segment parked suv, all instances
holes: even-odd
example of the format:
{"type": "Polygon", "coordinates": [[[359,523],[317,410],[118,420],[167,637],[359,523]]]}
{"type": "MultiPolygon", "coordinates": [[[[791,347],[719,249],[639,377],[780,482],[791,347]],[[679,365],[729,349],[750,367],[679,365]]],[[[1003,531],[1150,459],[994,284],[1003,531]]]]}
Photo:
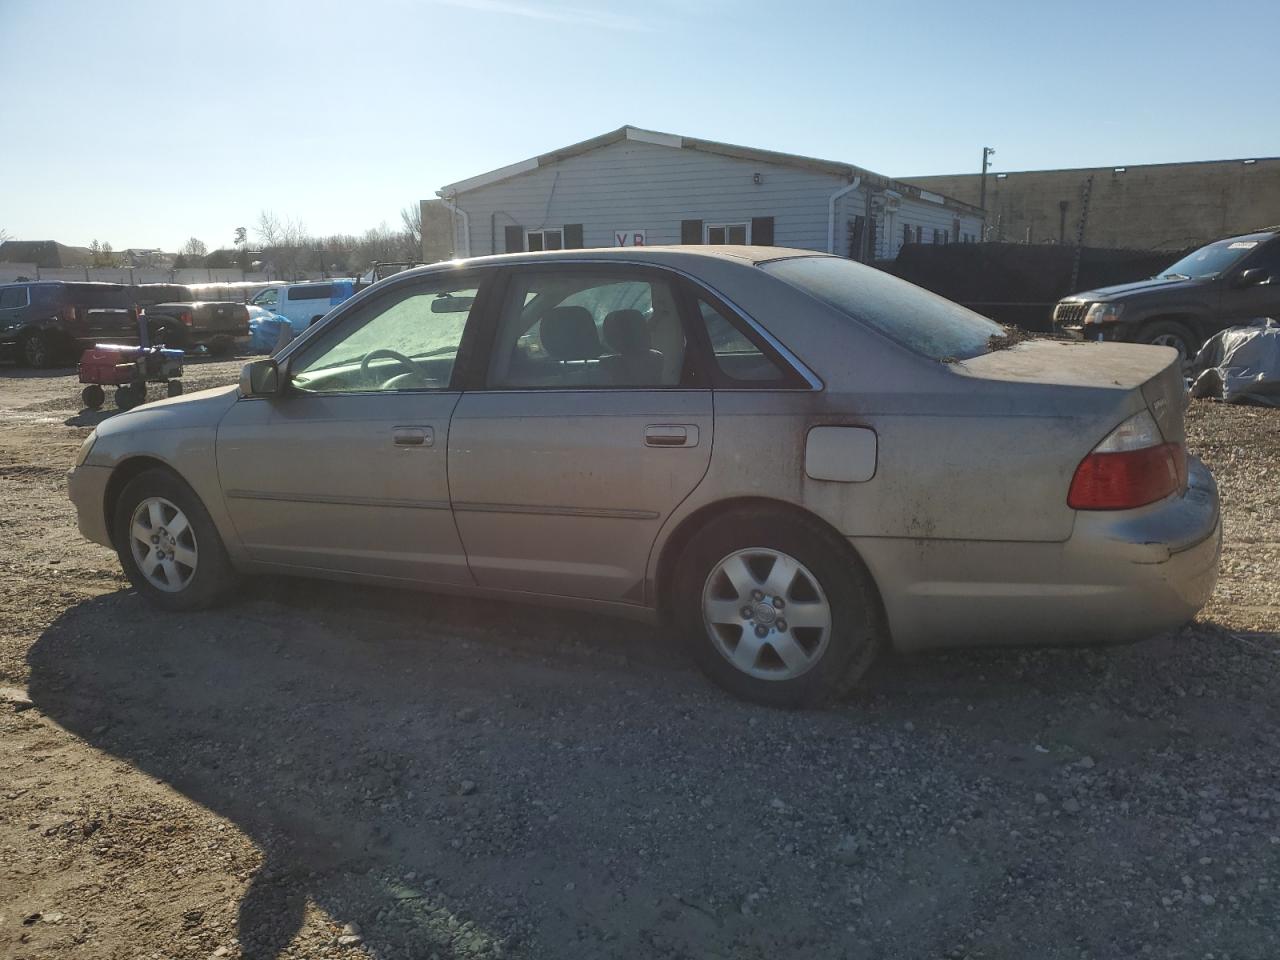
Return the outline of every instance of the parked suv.
{"type": "Polygon", "coordinates": [[[0,284],[0,355],[13,359],[20,365],[40,368],[73,361],[80,350],[99,342],[136,343],[138,339],[137,313],[131,288],[121,284],[46,281],[0,284]]]}
{"type": "Polygon", "coordinates": [[[202,347],[215,354],[229,354],[234,351],[237,341],[246,341],[250,334],[248,309],[242,303],[220,300],[199,300],[192,289],[183,284],[141,284],[134,288],[137,305],[144,310],[149,331],[155,342],[186,350],[202,347]]]}
{"type": "Polygon", "coordinates": [[[1054,313],[1055,328],[1091,340],[1116,340],[1173,346],[1185,360],[1193,356],[1205,340],[1221,330],[1267,316],[1280,318],[1280,226],[1253,233],[1216,241],[1193,252],[1151,279],[1074,294],[1057,303],[1054,313]]]}

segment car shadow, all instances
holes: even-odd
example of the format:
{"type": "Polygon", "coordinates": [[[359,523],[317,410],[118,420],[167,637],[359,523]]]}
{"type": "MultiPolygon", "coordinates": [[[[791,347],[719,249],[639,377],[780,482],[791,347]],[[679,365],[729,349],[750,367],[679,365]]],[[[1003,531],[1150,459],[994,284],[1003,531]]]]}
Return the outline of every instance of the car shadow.
{"type": "Polygon", "coordinates": [[[85,408],[75,415],[64,420],[64,425],[76,427],[94,427],[122,411],[114,408],[108,409],[104,407],[96,410],[85,408]]]}
{"type": "MultiPolygon", "coordinates": [[[[884,782],[911,795],[900,768],[925,763],[933,783],[1013,782],[1025,807],[1062,752],[1124,755],[1140,767],[1168,730],[1108,718],[1110,689],[1139,700],[1162,698],[1168,677],[1127,648],[980,652],[888,659],[850,701],[829,709],[801,712],[767,710],[730,699],[703,681],[669,631],[598,616],[344,585],[264,578],[224,609],[176,617],[155,611],[129,590],[103,596],[67,608],[31,647],[29,693],[37,708],[68,730],[236,824],[262,852],[262,862],[239,905],[237,939],[246,958],[275,959],[299,933],[308,899],[341,923],[356,923],[374,955],[425,957],[531,952],[566,957],[626,957],[662,953],[773,956],[822,953],[846,935],[830,927],[830,869],[849,880],[857,866],[831,863],[832,847],[885,799],[884,782]],[[744,895],[763,887],[793,894],[746,908],[744,895]],[[804,830],[778,818],[803,809],[804,830]]],[[[866,864],[866,915],[896,916],[905,954],[924,955],[969,927],[964,910],[934,910],[938,896],[996,881],[1007,864],[957,854],[951,816],[912,823],[909,878],[866,864]]],[[[1194,750],[1213,749],[1217,734],[1192,731],[1194,750]]],[[[972,828],[1006,834],[999,816],[972,828]]],[[[890,798],[899,819],[913,804],[890,798]]],[[[1110,837],[1103,821],[1088,827],[1110,837]]]]}
{"type": "Polygon", "coordinates": [[[20,367],[10,362],[0,364],[0,378],[9,379],[46,379],[63,377],[75,372],[77,366],[73,363],[56,367],[36,369],[27,367],[20,367]]]}

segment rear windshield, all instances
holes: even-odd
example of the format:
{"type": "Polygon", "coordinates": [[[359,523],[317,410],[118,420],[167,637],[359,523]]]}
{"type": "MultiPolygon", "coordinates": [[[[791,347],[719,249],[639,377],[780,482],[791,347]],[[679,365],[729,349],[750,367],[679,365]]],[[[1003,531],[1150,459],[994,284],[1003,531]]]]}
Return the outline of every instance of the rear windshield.
{"type": "Polygon", "coordinates": [[[761,264],[765,271],[828,304],[856,321],[872,328],[917,353],[936,360],[951,359],[962,360],[989,352],[990,337],[1004,335],[1004,330],[999,325],[963,307],[879,270],[841,258],[816,256],[784,259],[761,264]]]}

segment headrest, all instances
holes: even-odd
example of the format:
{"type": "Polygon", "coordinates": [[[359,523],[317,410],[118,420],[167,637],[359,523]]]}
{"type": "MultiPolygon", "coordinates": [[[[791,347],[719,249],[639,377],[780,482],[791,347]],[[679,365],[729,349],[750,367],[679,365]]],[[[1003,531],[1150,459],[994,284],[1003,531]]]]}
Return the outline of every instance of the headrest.
{"type": "Polygon", "coordinates": [[[542,345],[553,358],[561,361],[595,359],[600,356],[601,348],[595,324],[591,314],[586,308],[579,306],[561,306],[551,310],[542,319],[540,327],[540,337],[542,345]]]}
{"type": "Polygon", "coordinates": [[[640,311],[632,309],[623,309],[611,312],[606,317],[603,324],[603,336],[607,346],[619,355],[628,356],[649,352],[651,344],[651,335],[647,324],[640,311]]]}

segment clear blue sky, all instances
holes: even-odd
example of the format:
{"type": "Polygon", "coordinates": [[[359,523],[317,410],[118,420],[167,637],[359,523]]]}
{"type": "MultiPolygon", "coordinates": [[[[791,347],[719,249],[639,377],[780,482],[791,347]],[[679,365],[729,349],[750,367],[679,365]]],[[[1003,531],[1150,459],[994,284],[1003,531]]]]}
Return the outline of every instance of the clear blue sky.
{"type": "Polygon", "coordinates": [[[994,170],[1280,155],[1274,74],[1280,2],[1256,0],[1222,4],[1160,0],[871,3],[743,0],[363,0],[356,2],[134,2],[130,0],[0,0],[4,131],[0,146],[0,227],[16,238],[176,249],[193,234],[212,248],[229,245],[236,225],[252,226],[262,208],[299,220],[313,233],[354,232],[388,221],[439,186],[628,124],[848,162],[896,177],[975,170],[984,144],[997,147],[994,170]]]}

